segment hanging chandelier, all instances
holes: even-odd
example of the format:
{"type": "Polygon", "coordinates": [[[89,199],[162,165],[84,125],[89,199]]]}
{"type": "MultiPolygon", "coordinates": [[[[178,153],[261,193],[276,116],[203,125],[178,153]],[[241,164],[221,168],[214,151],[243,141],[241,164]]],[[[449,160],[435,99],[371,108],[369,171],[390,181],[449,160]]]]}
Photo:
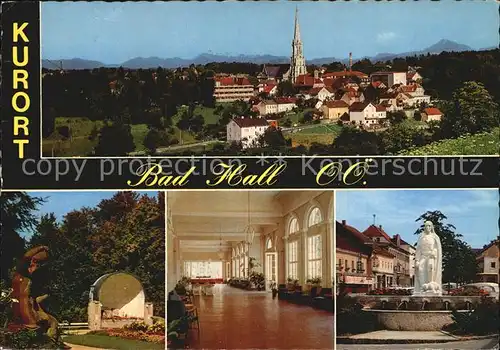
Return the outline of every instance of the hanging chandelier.
{"type": "Polygon", "coordinates": [[[247,191],[247,199],[248,203],[247,208],[247,225],[244,230],[245,239],[245,243],[249,245],[249,246],[252,245],[255,235],[255,231],[252,226],[251,224],[250,211],[250,191],[247,191]]]}

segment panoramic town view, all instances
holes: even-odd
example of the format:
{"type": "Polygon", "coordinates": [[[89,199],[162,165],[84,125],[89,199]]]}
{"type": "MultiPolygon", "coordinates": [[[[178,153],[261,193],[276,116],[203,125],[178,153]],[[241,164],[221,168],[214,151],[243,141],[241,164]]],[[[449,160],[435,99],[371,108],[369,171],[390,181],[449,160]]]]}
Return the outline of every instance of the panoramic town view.
{"type": "Polygon", "coordinates": [[[42,16],[43,152],[43,156],[245,155],[276,154],[382,155],[497,154],[499,145],[499,96],[500,52],[498,48],[498,4],[493,2],[460,4],[453,2],[440,4],[368,3],[276,3],[115,3],[42,3],[42,16]],[[331,36],[324,36],[332,28],[318,20],[318,16],[333,16],[339,20],[331,36]],[[141,29],[134,32],[128,26],[129,21],[141,29]],[[470,29],[460,26],[465,17],[470,29]],[[454,22],[444,27],[442,18],[454,22]],[[347,21],[355,13],[358,18],[355,22],[347,21]],[[88,30],[77,34],[79,26],[88,30]],[[452,12],[458,15],[450,19],[447,14],[452,12]],[[377,30],[368,24],[379,23],[377,30]]]}
{"type": "Polygon", "coordinates": [[[336,193],[336,311],[337,349],[372,349],[385,344],[386,349],[498,349],[499,297],[499,267],[498,192],[494,190],[414,190],[378,191],[348,191],[336,193]],[[464,207],[457,203],[468,203],[464,207]]]}

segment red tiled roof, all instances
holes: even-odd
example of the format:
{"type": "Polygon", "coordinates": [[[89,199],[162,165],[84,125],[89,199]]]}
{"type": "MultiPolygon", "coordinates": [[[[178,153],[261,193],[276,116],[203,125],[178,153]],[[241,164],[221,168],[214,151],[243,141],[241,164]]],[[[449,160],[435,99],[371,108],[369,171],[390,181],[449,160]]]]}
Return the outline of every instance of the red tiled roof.
{"type": "Polygon", "coordinates": [[[375,105],[377,113],[378,112],[382,112],[386,111],[386,107],[383,105],[375,105]]]}
{"type": "Polygon", "coordinates": [[[339,225],[350,233],[359,240],[366,243],[370,242],[370,239],[365,235],[355,228],[343,222],[342,223],[337,221],[337,225],[339,225]]]}
{"type": "Polygon", "coordinates": [[[323,104],[329,108],[342,108],[349,107],[349,106],[345,101],[341,100],[335,100],[331,101],[327,101],[323,104]]]}
{"type": "Polygon", "coordinates": [[[219,77],[215,79],[218,82],[222,85],[252,85],[248,79],[243,77],[219,77]]]}
{"type": "Polygon", "coordinates": [[[318,78],[316,79],[312,76],[305,74],[303,75],[299,75],[296,80],[295,85],[312,86],[316,84],[324,84],[322,80],[318,78]]]}
{"type": "Polygon", "coordinates": [[[265,86],[264,87],[264,92],[269,93],[276,87],[276,85],[270,84],[265,86]]]}
{"type": "Polygon", "coordinates": [[[438,108],[432,107],[428,107],[430,108],[425,108],[424,111],[427,115],[443,115],[443,114],[438,108]]]}
{"type": "Polygon", "coordinates": [[[417,88],[417,84],[412,84],[414,85],[409,85],[401,86],[400,88],[402,92],[415,92],[417,88]]]}
{"type": "Polygon", "coordinates": [[[234,118],[233,120],[238,126],[242,128],[251,127],[263,126],[267,126],[268,124],[266,120],[262,118],[250,118],[247,117],[243,118],[234,118]]]}
{"type": "Polygon", "coordinates": [[[275,99],[276,103],[280,104],[295,103],[296,103],[296,98],[292,97],[280,97],[275,99]]]}
{"type": "Polygon", "coordinates": [[[374,225],[370,225],[363,233],[365,235],[372,238],[375,237],[383,237],[389,242],[391,242],[391,238],[390,237],[381,227],[378,227],[374,225]]]}
{"type": "Polygon", "coordinates": [[[323,74],[323,77],[348,77],[350,76],[363,77],[367,78],[369,76],[368,75],[362,72],[358,71],[339,71],[335,72],[328,72],[323,74]]]}
{"type": "Polygon", "coordinates": [[[392,99],[396,98],[398,94],[395,92],[384,92],[386,93],[381,93],[379,98],[386,99],[392,99]]]}
{"type": "Polygon", "coordinates": [[[350,106],[349,110],[355,112],[357,112],[364,111],[366,107],[371,103],[368,102],[355,102],[350,106]]]}

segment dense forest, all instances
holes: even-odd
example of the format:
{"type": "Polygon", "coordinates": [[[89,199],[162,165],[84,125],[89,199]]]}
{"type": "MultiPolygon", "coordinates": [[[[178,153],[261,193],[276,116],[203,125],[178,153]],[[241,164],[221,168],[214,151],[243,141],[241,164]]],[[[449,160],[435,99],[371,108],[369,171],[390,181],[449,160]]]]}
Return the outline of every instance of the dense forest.
{"type": "Polygon", "coordinates": [[[165,259],[164,194],[159,192],[158,197],[141,196],[133,192],[119,192],[109,199],[102,200],[96,207],[73,210],[67,213],[62,220],[57,220],[54,214],[44,214],[40,219],[35,212],[42,206],[46,199],[35,197],[19,192],[11,192],[0,195],[0,206],[2,222],[1,269],[2,292],[11,285],[11,279],[16,260],[22,256],[26,250],[34,246],[43,245],[49,248],[50,258],[44,274],[50,295],[47,306],[59,321],[83,322],[87,320],[87,309],[90,287],[100,276],[110,272],[121,271],[132,273],[139,278],[144,287],[147,301],[153,302],[155,315],[164,316],[165,259]],[[34,233],[24,238],[28,232],[34,233]]]}
{"type": "MultiPolygon", "coordinates": [[[[242,73],[254,76],[262,69],[258,64],[232,62],[234,63],[212,63],[171,70],[162,68],[130,70],[119,68],[107,68],[65,71],[43,70],[43,138],[71,138],[71,131],[65,126],[56,126],[56,117],[72,118],[79,117],[104,122],[98,129],[95,125],[89,137],[98,140],[94,155],[124,155],[136,149],[132,140],[131,124],[147,124],[148,131],[143,144],[153,154],[157,148],[174,145],[179,142],[177,131],[184,130],[196,135],[197,140],[219,139],[225,130],[225,125],[232,116],[251,114],[250,108],[240,106],[236,103],[217,107],[215,111],[218,120],[208,122],[199,114],[195,113],[195,106],[216,107],[213,95],[214,84],[213,75],[220,73],[242,73]],[[181,117],[177,115],[182,106],[181,117]],[[117,139],[123,140],[119,145],[117,139]],[[180,120],[173,120],[174,116],[180,120]]],[[[438,131],[431,127],[427,132],[411,130],[415,135],[404,135],[411,139],[411,146],[425,145],[432,141],[463,135],[449,124],[461,118],[457,113],[470,116],[471,112],[458,107],[460,98],[454,95],[464,88],[469,92],[476,91],[481,95],[488,94],[492,97],[485,107],[488,112],[500,103],[500,49],[486,51],[444,52],[438,55],[425,55],[394,59],[386,62],[371,62],[367,59],[356,62],[352,68],[368,74],[383,69],[406,71],[409,66],[415,67],[424,78],[423,86],[444,111],[448,118],[444,130],[438,131]],[[476,90],[465,86],[466,81],[478,83],[476,90]]],[[[383,154],[401,151],[401,144],[395,146],[383,141],[388,135],[364,135],[363,131],[345,129],[331,148],[327,145],[314,145],[308,149],[299,147],[293,150],[283,137],[265,136],[275,141],[271,143],[263,142],[260,149],[243,151],[236,145],[218,144],[202,152],[213,154],[244,154],[281,149],[280,153],[328,153],[359,154],[358,144],[349,144],[361,136],[370,144],[371,154],[383,154]]],[[[490,121],[483,127],[479,125],[466,127],[463,131],[473,133],[491,129],[491,117],[498,116],[489,112],[485,118],[490,121]]],[[[337,61],[325,66],[329,70],[341,70],[345,66],[337,61]]],[[[290,88],[283,84],[278,89],[280,94],[291,94],[290,88]]],[[[179,151],[175,154],[193,154],[193,150],[179,151]]],[[[395,129],[390,134],[410,132],[395,129]]],[[[478,118],[473,117],[470,123],[479,124],[478,118]]],[[[271,130],[269,134],[274,135],[280,130],[271,130]]],[[[311,71],[316,67],[311,66],[307,68],[311,71]]],[[[257,84],[257,79],[251,79],[253,83],[257,84]]]]}

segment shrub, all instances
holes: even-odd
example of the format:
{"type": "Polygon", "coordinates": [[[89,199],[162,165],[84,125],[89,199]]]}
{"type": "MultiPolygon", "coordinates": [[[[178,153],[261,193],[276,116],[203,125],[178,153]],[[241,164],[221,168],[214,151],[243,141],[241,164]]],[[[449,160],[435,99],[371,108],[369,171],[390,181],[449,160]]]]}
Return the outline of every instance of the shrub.
{"type": "Polygon", "coordinates": [[[148,325],[147,325],[143,322],[132,322],[132,323],[123,327],[124,329],[132,331],[146,332],[148,329],[148,325]]]}
{"type": "Polygon", "coordinates": [[[480,304],[473,310],[468,312],[460,312],[456,310],[453,311],[452,316],[454,323],[451,327],[451,331],[456,334],[464,334],[481,335],[494,334],[498,333],[498,326],[500,323],[499,310],[500,312],[499,302],[484,298],[480,304]]]}
{"type": "Polygon", "coordinates": [[[364,307],[354,299],[347,296],[343,296],[339,295],[337,298],[337,309],[336,326],[338,335],[342,335],[364,333],[376,330],[377,327],[374,315],[362,311],[364,307]]]}
{"type": "Polygon", "coordinates": [[[384,289],[376,289],[372,290],[367,293],[369,295],[410,295],[412,294],[411,290],[405,289],[388,289],[382,288],[384,289]]]}
{"type": "Polygon", "coordinates": [[[53,341],[45,334],[37,332],[33,330],[22,329],[17,331],[8,331],[0,330],[0,343],[2,347],[4,346],[8,348],[19,349],[55,349],[60,348],[59,344],[53,341]]]}

